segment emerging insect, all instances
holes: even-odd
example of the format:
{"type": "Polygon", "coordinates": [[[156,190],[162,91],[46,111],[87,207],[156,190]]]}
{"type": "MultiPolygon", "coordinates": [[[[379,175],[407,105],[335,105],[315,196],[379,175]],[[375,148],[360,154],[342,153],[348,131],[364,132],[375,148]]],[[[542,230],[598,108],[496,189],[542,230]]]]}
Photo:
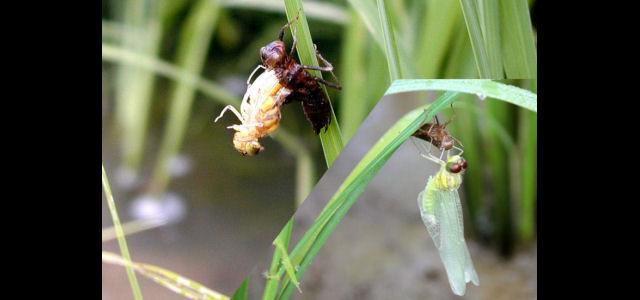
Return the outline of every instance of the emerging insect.
{"type": "Polygon", "coordinates": [[[466,283],[470,281],[479,286],[479,280],[471,259],[464,237],[463,222],[463,217],[458,189],[462,182],[462,175],[467,166],[467,162],[459,155],[450,156],[446,162],[430,154],[422,156],[437,163],[441,166],[437,174],[429,177],[426,187],[418,196],[417,200],[422,219],[439,252],[440,256],[445,268],[452,291],[457,295],[463,296],[466,291],[466,283]]]}
{"type": "Polygon", "coordinates": [[[232,111],[243,124],[226,127],[236,131],[233,140],[234,147],[244,155],[257,155],[263,148],[257,140],[273,132],[278,128],[281,117],[281,108],[283,104],[300,101],[306,116],[312,125],[315,134],[319,133],[322,128],[327,128],[331,120],[331,106],[319,83],[341,90],[341,85],[331,83],[312,75],[305,70],[309,69],[330,72],[334,79],[339,82],[333,71],[333,66],[320,55],[315,44],[314,45],[317,57],[326,67],[303,66],[297,63],[293,57],[297,42],[297,26],[294,30],[293,44],[288,55],[283,39],[285,29],[298,20],[298,15],[292,20],[283,26],[279,33],[278,39],[261,48],[261,57],[262,63],[251,74],[247,82],[248,88],[243,98],[239,113],[232,105],[227,105],[215,121],[219,119],[227,109],[232,111]],[[251,85],[250,81],[252,76],[260,68],[266,69],[251,85]]]}
{"type": "Polygon", "coordinates": [[[461,155],[462,150],[454,145],[454,141],[458,143],[462,147],[462,143],[457,139],[448,133],[445,129],[448,124],[455,118],[456,114],[452,103],[451,106],[453,113],[452,117],[444,124],[440,124],[436,115],[435,117],[436,123],[427,123],[422,126],[415,132],[412,136],[422,139],[428,142],[436,147],[444,153],[444,150],[449,150],[453,148],[459,150],[461,155]]]}

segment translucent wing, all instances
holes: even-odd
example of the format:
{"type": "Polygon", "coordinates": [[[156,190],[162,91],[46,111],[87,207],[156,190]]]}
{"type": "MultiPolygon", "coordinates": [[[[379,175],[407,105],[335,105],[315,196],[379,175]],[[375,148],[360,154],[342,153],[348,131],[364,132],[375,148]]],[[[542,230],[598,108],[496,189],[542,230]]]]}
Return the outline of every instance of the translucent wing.
{"type": "Polygon", "coordinates": [[[440,246],[440,230],[439,223],[435,215],[434,208],[434,202],[435,200],[433,196],[436,191],[434,184],[433,185],[434,177],[430,176],[426,187],[418,196],[418,205],[420,209],[421,216],[424,223],[437,248],[441,247],[440,246]]]}
{"type": "Polygon", "coordinates": [[[438,149],[430,143],[422,139],[411,136],[409,139],[410,139],[418,151],[420,153],[424,155],[433,154],[432,152],[434,152],[439,155],[439,149],[438,149]]]}
{"type": "Polygon", "coordinates": [[[446,189],[448,190],[435,189],[433,196],[433,209],[435,218],[439,224],[440,245],[436,244],[453,292],[458,295],[463,295],[466,291],[466,283],[471,281],[476,285],[480,284],[471,260],[464,238],[463,222],[459,196],[456,189],[446,189]]]}

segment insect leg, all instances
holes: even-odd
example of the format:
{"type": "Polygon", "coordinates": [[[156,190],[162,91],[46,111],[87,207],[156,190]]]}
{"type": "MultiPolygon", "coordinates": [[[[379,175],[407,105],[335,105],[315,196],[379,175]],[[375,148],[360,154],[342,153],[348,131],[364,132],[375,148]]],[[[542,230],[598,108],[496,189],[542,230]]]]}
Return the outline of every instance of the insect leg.
{"type": "Polygon", "coordinates": [[[459,148],[454,145],[453,148],[459,150],[460,152],[455,155],[463,155],[461,154],[465,151],[463,149],[459,148]]]}
{"type": "Polygon", "coordinates": [[[341,90],[342,88],[341,86],[327,81],[321,78],[312,75],[315,81],[319,82],[328,86],[336,89],[341,90]]]}
{"type": "Polygon", "coordinates": [[[434,162],[440,165],[443,165],[444,163],[445,162],[441,160],[434,156],[430,153],[427,154],[429,155],[425,155],[421,153],[420,155],[425,158],[434,162]]]}
{"type": "Polygon", "coordinates": [[[449,136],[452,138],[459,144],[463,147],[464,147],[462,143],[456,138],[452,136],[449,136]]]}
{"type": "Polygon", "coordinates": [[[299,17],[299,10],[298,13],[295,18],[294,18],[282,27],[279,33],[278,40],[283,41],[284,32],[286,28],[290,26],[292,23],[297,21],[299,17]]]}
{"type": "Polygon", "coordinates": [[[325,67],[305,66],[301,66],[305,69],[309,69],[321,71],[329,72],[337,83],[337,84],[330,83],[324,80],[320,79],[319,81],[317,77],[315,77],[317,82],[318,81],[326,85],[336,89],[341,90],[341,87],[339,81],[337,77],[333,72],[333,68],[332,64],[322,57],[322,56],[317,49],[317,45],[314,44],[314,48],[316,53],[316,55],[321,62],[325,65],[325,67]]]}
{"type": "Polygon", "coordinates": [[[451,103],[451,108],[453,112],[453,114],[451,118],[443,125],[443,128],[447,128],[445,127],[456,117],[456,113],[453,107],[453,103],[451,103]]]}
{"type": "Polygon", "coordinates": [[[297,23],[296,26],[294,28],[293,41],[289,55],[290,58],[292,58],[297,45],[297,23]]]}
{"type": "Polygon", "coordinates": [[[244,121],[240,113],[231,105],[227,105],[220,114],[214,121],[215,122],[222,117],[224,113],[228,110],[232,111],[237,117],[241,122],[245,122],[244,121]]]}
{"type": "Polygon", "coordinates": [[[250,81],[253,76],[258,70],[258,69],[262,68],[263,69],[267,69],[262,65],[258,65],[253,71],[250,75],[248,79],[247,80],[247,86],[250,86],[251,85],[250,81]]]}

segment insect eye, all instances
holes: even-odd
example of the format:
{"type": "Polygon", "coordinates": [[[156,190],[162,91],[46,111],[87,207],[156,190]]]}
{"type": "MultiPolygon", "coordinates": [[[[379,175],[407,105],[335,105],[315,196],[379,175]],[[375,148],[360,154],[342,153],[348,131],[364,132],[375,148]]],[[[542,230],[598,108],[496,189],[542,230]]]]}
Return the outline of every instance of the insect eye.
{"type": "Polygon", "coordinates": [[[462,169],[462,167],[460,163],[454,163],[449,166],[450,173],[459,173],[462,169]]]}
{"type": "Polygon", "coordinates": [[[467,161],[463,159],[461,163],[460,164],[463,169],[466,169],[467,167],[467,161]]]}

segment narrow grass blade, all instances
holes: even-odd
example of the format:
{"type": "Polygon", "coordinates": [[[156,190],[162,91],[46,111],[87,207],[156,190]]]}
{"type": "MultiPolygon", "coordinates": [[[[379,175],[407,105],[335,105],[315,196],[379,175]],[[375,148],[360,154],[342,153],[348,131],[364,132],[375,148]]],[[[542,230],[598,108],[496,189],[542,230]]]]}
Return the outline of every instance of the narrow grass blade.
{"type": "Polygon", "coordinates": [[[103,262],[125,266],[125,267],[134,269],[142,275],[151,279],[161,285],[176,293],[191,299],[224,300],[228,300],[229,298],[220,293],[212,290],[199,283],[168,270],[152,265],[128,261],[113,253],[103,251],[102,256],[103,262]]]}
{"type": "Polygon", "coordinates": [[[350,17],[345,32],[343,39],[342,65],[341,76],[341,80],[344,85],[339,103],[341,112],[340,121],[343,137],[346,143],[352,137],[366,117],[368,111],[366,101],[362,101],[366,90],[365,86],[366,82],[365,62],[366,28],[364,24],[358,17],[354,9],[350,7],[349,12],[350,17]]]}
{"type": "Polygon", "coordinates": [[[453,43],[445,68],[443,78],[466,78],[468,79],[479,78],[479,76],[472,49],[466,27],[466,25],[462,22],[457,25],[455,39],[453,43]]]}
{"type": "Polygon", "coordinates": [[[425,90],[437,90],[456,91],[481,95],[502,100],[522,107],[537,112],[537,95],[527,90],[518,87],[489,80],[452,79],[448,80],[417,79],[395,80],[385,94],[391,94],[425,90]]]}
{"type": "Polygon", "coordinates": [[[246,277],[246,278],[231,298],[230,300],[244,300],[248,299],[248,292],[249,276],[246,277]]]}
{"type": "MultiPolygon", "coordinates": [[[[301,65],[315,66],[319,66],[315,52],[314,45],[310,34],[305,12],[304,11],[300,0],[285,0],[286,11],[287,17],[289,21],[299,15],[298,25],[290,26],[291,34],[294,34],[294,28],[297,27],[297,51],[301,65]]],[[[332,107],[331,110],[331,122],[328,129],[320,132],[320,138],[326,162],[328,167],[332,164],[344,147],[338,122],[332,107]]],[[[321,72],[313,70],[308,70],[311,74],[322,78],[321,72]]],[[[325,94],[330,103],[330,99],[326,91],[326,87],[322,85],[325,94]]],[[[323,50],[317,49],[321,52],[323,50]]]]}
{"type": "Polygon", "coordinates": [[[379,17],[378,16],[378,11],[375,2],[372,0],[347,0],[350,4],[356,11],[366,26],[371,35],[374,39],[380,48],[380,49],[384,49],[384,44],[382,30],[379,17]]]}
{"type": "Polygon", "coordinates": [[[478,0],[478,11],[480,18],[480,23],[483,34],[484,43],[486,51],[489,70],[489,78],[494,79],[503,79],[504,75],[501,49],[500,28],[501,28],[500,19],[500,12],[498,0],[478,0]]]}
{"type": "MultiPolygon", "coordinates": [[[[537,114],[527,111],[520,111],[520,129],[519,140],[521,148],[522,157],[521,176],[521,197],[519,221],[519,238],[524,241],[531,241],[535,235],[536,196],[537,156],[537,114]]],[[[534,81],[533,91],[537,90],[536,82],[534,81]]]]}
{"type": "MultiPolygon", "coordinates": [[[[109,209],[113,222],[120,250],[124,261],[130,264],[131,260],[121,224],[119,218],[116,208],[115,203],[110,187],[106,172],[103,164],[102,169],[102,182],[109,209]]],[[[135,299],[139,300],[143,299],[141,291],[137,281],[134,270],[131,266],[126,266],[126,271],[131,287],[135,299]]]]}
{"type": "MultiPolygon", "coordinates": [[[[122,133],[122,146],[123,164],[136,173],[141,164],[144,151],[144,144],[148,123],[149,110],[151,105],[154,78],[152,73],[134,66],[121,66],[118,70],[116,89],[116,117],[122,133]]],[[[144,53],[150,56],[156,56],[159,50],[162,33],[162,21],[159,14],[158,3],[145,3],[141,1],[125,1],[120,11],[124,26],[137,29],[120,31],[121,43],[124,47],[144,53]]]]}
{"type": "MultiPolygon", "coordinates": [[[[358,164],[342,184],[311,227],[297,244],[290,256],[293,264],[298,265],[297,278],[301,278],[315,256],[335,228],[375,175],[401,144],[418,129],[425,117],[429,119],[456,99],[461,94],[454,92],[446,92],[432,104],[418,108],[408,113],[391,127],[387,132],[365,156],[358,164]]],[[[295,286],[285,277],[278,299],[287,299],[295,286]]]]}
{"type": "Polygon", "coordinates": [[[421,36],[419,40],[415,57],[418,71],[421,78],[441,78],[439,75],[442,69],[447,49],[448,49],[456,32],[457,26],[461,19],[461,10],[459,2],[455,1],[428,1],[426,7],[426,14],[422,19],[421,36]]]}
{"type": "MultiPolygon", "coordinates": [[[[191,9],[181,33],[176,56],[177,64],[189,72],[196,74],[201,73],[217,20],[219,9],[219,0],[199,0],[191,9]]],[[[158,195],[163,193],[169,181],[168,167],[171,160],[178,152],[182,143],[190,113],[192,103],[195,96],[195,88],[177,82],[172,92],[167,123],[152,177],[151,182],[152,193],[158,195]]]]}
{"type": "Polygon", "coordinates": [[[387,13],[386,1],[382,0],[377,0],[377,4],[379,21],[382,30],[384,46],[391,81],[393,82],[397,79],[402,78],[402,74],[399,55],[398,57],[398,48],[396,42],[392,24],[387,13]]]}
{"type": "Polygon", "coordinates": [[[223,87],[211,81],[205,79],[183,68],[162,60],[132,51],[126,49],[121,47],[102,43],[102,60],[107,61],[136,66],[155,72],[157,75],[161,75],[198,90],[221,104],[228,105],[236,105],[240,102],[240,98],[229,92],[223,87]]]}
{"type": "MultiPolygon", "coordinates": [[[[162,226],[166,224],[166,220],[160,219],[141,219],[122,224],[122,229],[124,236],[130,235],[136,233],[155,228],[162,226]]],[[[102,243],[106,242],[116,238],[116,234],[115,227],[110,227],[102,229],[102,243]]]]}
{"type": "Polygon", "coordinates": [[[480,78],[490,78],[491,72],[488,59],[487,51],[480,22],[480,18],[478,8],[477,1],[473,0],[460,0],[461,5],[465,21],[470,39],[480,78]]]}
{"type": "Polygon", "coordinates": [[[296,287],[301,294],[302,292],[299,286],[299,283],[296,277],[296,273],[289,256],[287,253],[287,250],[282,240],[280,239],[276,239],[273,244],[276,248],[276,251],[280,252],[279,254],[281,258],[281,263],[285,270],[287,274],[289,279],[296,287]]]}
{"type": "MultiPolygon", "coordinates": [[[[344,7],[329,2],[311,1],[305,1],[305,7],[308,12],[308,17],[312,19],[342,25],[348,22],[348,14],[344,7]]],[[[286,7],[282,0],[222,0],[222,6],[226,8],[243,8],[263,11],[265,12],[282,13],[286,7]]]]}
{"type": "MultiPolygon", "coordinates": [[[[277,295],[278,291],[278,287],[280,280],[280,275],[278,275],[278,269],[281,265],[281,251],[276,250],[274,253],[269,271],[267,275],[267,280],[263,294],[263,300],[273,300],[277,295]]],[[[292,226],[293,216],[287,223],[283,229],[277,237],[276,240],[280,240],[279,243],[283,244],[285,249],[289,249],[288,248],[292,226]]]]}
{"type": "Polygon", "coordinates": [[[504,55],[504,66],[508,78],[537,78],[537,53],[535,45],[534,36],[528,5],[526,0],[500,0],[501,18],[501,29],[502,47],[504,55]]]}
{"type": "MultiPolygon", "coordinates": [[[[493,237],[498,244],[502,254],[510,254],[513,245],[512,230],[512,207],[510,199],[510,188],[513,184],[509,172],[509,158],[514,152],[508,153],[500,143],[499,133],[493,128],[487,128],[484,133],[484,137],[489,165],[491,189],[493,197],[492,217],[493,237]]],[[[511,106],[506,103],[498,101],[487,101],[487,114],[494,116],[501,125],[508,128],[506,124],[511,124],[509,109],[511,106]]]]}

